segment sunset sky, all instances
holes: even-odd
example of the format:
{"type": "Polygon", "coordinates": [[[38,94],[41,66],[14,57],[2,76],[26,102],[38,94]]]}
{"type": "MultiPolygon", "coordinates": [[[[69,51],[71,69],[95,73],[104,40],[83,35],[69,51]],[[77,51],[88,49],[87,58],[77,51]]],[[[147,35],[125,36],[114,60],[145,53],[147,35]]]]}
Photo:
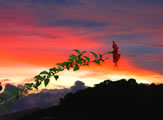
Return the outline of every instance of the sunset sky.
{"type": "Polygon", "coordinates": [[[82,67],[80,71],[74,73],[73,71],[65,71],[60,74],[60,79],[56,82],[53,80],[47,88],[51,88],[63,86],[67,87],[73,85],[76,80],[84,81],[86,85],[91,86],[95,83],[98,83],[105,79],[118,80],[124,78],[126,79],[131,78],[136,78],[138,82],[145,82],[149,83],[153,82],[158,83],[163,83],[163,6],[163,0],[0,0],[0,80],[3,84],[10,83],[15,85],[22,84],[33,81],[33,77],[42,71],[47,70],[51,67],[55,66],[56,63],[66,61],[69,55],[73,53],[73,49],[92,51],[98,53],[102,53],[112,51],[112,40],[116,41],[120,48],[121,58],[117,67],[114,66],[111,55],[107,56],[111,58],[100,65],[91,64],[89,67],[82,67]]]}

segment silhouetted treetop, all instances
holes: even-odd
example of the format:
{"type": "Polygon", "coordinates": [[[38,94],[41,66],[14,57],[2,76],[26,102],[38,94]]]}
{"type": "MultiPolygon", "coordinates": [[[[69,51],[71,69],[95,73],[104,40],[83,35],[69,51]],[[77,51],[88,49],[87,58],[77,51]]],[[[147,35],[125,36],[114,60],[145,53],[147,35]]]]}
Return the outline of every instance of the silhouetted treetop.
{"type": "MultiPolygon", "coordinates": [[[[135,79],[130,79],[128,80],[122,79],[117,81],[106,80],[102,82],[99,84],[97,84],[93,87],[89,87],[83,90],[80,90],[74,93],[70,93],[60,100],[60,104],[51,108],[45,109],[44,112],[49,115],[47,116],[52,116],[56,119],[53,120],[71,119],[75,120],[76,119],[80,120],[89,119],[104,119],[106,118],[111,119],[109,118],[118,119],[120,115],[122,120],[128,118],[132,119],[133,118],[129,116],[133,116],[135,118],[139,119],[141,114],[147,118],[149,116],[158,116],[158,114],[163,107],[163,84],[155,85],[157,84],[146,84],[140,83],[138,84],[135,79]]],[[[37,113],[36,117],[34,115],[30,115],[19,120],[27,120],[27,118],[31,120],[32,118],[37,118],[38,120],[42,120],[42,118],[46,116],[41,113],[41,111],[37,113]]]]}
{"type": "Polygon", "coordinates": [[[1,81],[0,83],[0,92],[2,90],[1,81]]]}

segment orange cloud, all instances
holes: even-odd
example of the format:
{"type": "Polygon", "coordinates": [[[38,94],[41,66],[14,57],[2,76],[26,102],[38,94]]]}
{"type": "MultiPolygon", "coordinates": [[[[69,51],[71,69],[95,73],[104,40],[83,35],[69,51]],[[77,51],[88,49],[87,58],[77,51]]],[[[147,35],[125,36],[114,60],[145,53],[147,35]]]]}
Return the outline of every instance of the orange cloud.
{"type": "MultiPolygon", "coordinates": [[[[113,60],[106,61],[100,65],[91,64],[89,67],[85,67],[82,69],[93,71],[93,73],[87,76],[94,78],[98,77],[103,76],[107,79],[115,80],[120,79],[125,79],[134,78],[138,80],[138,82],[157,83],[163,83],[163,76],[158,73],[148,70],[141,68],[139,68],[134,65],[128,60],[125,58],[121,58],[117,66],[116,67],[112,61],[113,60]]],[[[84,77],[83,75],[82,79],[84,77]]]]}
{"type": "Polygon", "coordinates": [[[72,52],[73,49],[91,49],[101,47],[105,44],[89,39],[85,40],[85,39],[75,36],[73,30],[71,29],[57,27],[51,28],[45,28],[25,27],[18,27],[17,30],[19,30],[15,33],[20,32],[20,33],[10,36],[10,33],[7,34],[9,35],[1,36],[0,35],[0,39],[2,39],[0,47],[1,47],[1,52],[0,50],[1,58],[0,62],[1,61],[2,65],[11,63],[12,64],[16,63],[25,64],[31,64],[44,66],[45,65],[49,66],[50,65],[54,65],[56,62],[64,60],[66,55],[70,54],[70,50],[72,52]],[[55,39],[55,35],[60,37],[57,37],[55,39]],[[35,32],[35,34],[34,35],[31,33],[35,32]],[[50,36],[54,36],[54,37],[53,39],[53,37],[50,36]]]}

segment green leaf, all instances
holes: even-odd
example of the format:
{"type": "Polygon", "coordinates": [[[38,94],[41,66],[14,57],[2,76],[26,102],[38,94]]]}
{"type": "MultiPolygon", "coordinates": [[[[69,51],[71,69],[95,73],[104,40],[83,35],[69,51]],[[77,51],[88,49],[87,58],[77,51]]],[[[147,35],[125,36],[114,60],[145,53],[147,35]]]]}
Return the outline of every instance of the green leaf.
{"type": "Polygon", "coordinates": [[[33,87],[38,90],[38,86],[36,85],[33,86],[33,87]]]}
{"type": "Polygon", "coordinates": [[[64,68],[63,70],[60,66],[57,70],[58,71],[64,71],[64,68]]]}
{"type": "Polygon", "coordinates": [[[39,74],[48,74],[50,72],[44,71],[43,71],[39,74]]]}
{"type": "Polygon", "coordinates": [[[81,58],[75,62],[78,62],[76,63],[82,64],[82,59],[81,58]]]}
{"type": "MultiPolygon", "coordinates": [[[[81,55],[78,55],[78,59],[75,61],[77,62],[82,61],[81,55]]],[[[80,63],[81,63],[82,62],[80,62],[80,63]]]]}
{"type": "Polygon", "coordinates": [[[33,89],[31,88],[35,85],[32,83],[33,84],[27,83],[24,85],[26,89],[31,90],[33,89]]]}
{"type": "Polygon", "coordinates": [[[38,75],[34,77],[35,79],[40,80],[44,80],[44,78],[42,76],[38,75]]]}
{"type": "Polygon", "coordinates": [[[50,80],[49,79],[45,79],[44,82],[45,88],[47,86],[50,80]]]}
{"type": "Polygon", "coordinates": [[[57,68],[55,67],[51,68],[50,67],[49,71],[54,72],[58,71],[57,70],[57,68]]]}
{"type": "MultiPolygon", "coordinates": [[[[50,72],[49,71],[47,78],[49,79],[51,76],[51,74],[54,74],[50,72]]],[[[44,79],[45,79],[45,78],[44,77],[44,79]]]]}
{"type": "Polygon", "coordinates": [[[100,64],[100,60],[95,60],[92,62],[96,62],[94,63],[100,64]]]}
{"type": "Polygon", "coordinates": [[[90,58],[86,56],[82,56],[87,59],[88,63],[90,60],[90,58]]]}
{"type": "Polygon", "coordinates": [[[8,106],[3,104],[0,104],[0,107],[8,112],[11,112],[8,106]]]}
{"type": "Polygon", "coordinates": [[[86,51],[83,51],[83,53],[82,51],[80,55],[84,55],[82,54],[86,53],[86,51]]]}
{"type": "Polygon", "coordinates": [[[98,55],[95,53],[91,51],[89,52],[93,54],[95,58],[98,58],[98,55]]]}
{"type": "Polygon", "coordinates": [[[80,53],[80,51],[76,49],[73,50],[76,51],[79,55],[80,53]]]}
{"type": "Polygon", "coordinates": [[[72,67],[73,67],[73,62],[70,62],[69,66],[72,67]]]}
{"type": "Polygon", "coordinates": [[[76,64],[73,70],[74,71],[80,70],[79,69],[79,68],[78,64],[76,64]]]}
{"type": "Polygon", "coordinates": [[[109,54],[113,54],[113,52],[106,52],[109,54]]]}
{"type": "Polygon", "coordinates": [[[59,77],[60,76],[56,75],[54,77],[57,81],[59,77]]]}
{"type": "Polygon", "coordinates": [[[38,80],[34,81],[36,82],[35,85],[35,86],[39,87],[37,86],[41,85],[41,82],[38,80]]]}
{"type": "Polygon", "coordinates": [[[82,58],[81,59],[85,64],[86,62],[86,60],[82,58]]]}
{"type": "Polygon", "coordinates": [[[25,86],[30,87],[34,86],[33,85],[33,83],[26,83],[25,86]]]}
{"type": "Polygon", "coordinates": [[[100,53],[99,55],[99,60],[104,61],[102,58],[103,57],[100,53]]]}
{"type": "Polygon", "coordinates": [[[58,65],[62,67],[64,67],[64,63],[58,63],[55,65],[58,65]]]}
{"type": "MultiPolygon", "coordinates": [[[[21,92],[23,93],[27,93],[28,89],[22,89],[21,92]]],[[[33,87],[34,87],[34,86],[33,85],[33,87]]]]}
{"type": "Polygon", "coordinates": [[[76,60],[77,60],[77,56],[73,54],[70,56],[68,57],[70,57],[76,60]]]}
{"type": "Polygon", "coordinates": [[[69,70],[70,68],[69,64],[66,64],[66,69],[69,70]]]}
{"type": "Polygon", "coordinates": [[[28,87],[27,88],[28,90],[32,90],[32,88],[28,87]]]}
{"type": "Polygon", "coordinates": [[[73,59],[69,58],[71,59],[67,59],[72,62],[73,62],[73,59]]]}

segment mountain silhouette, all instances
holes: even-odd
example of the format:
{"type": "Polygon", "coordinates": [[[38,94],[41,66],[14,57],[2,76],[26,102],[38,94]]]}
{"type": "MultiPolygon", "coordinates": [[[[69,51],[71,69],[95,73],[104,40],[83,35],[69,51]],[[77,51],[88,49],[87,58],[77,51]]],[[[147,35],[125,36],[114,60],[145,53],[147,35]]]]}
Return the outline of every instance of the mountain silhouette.
{"type": "Polygon", "coordinates": [[[106,80],[105,81],[95,85],[95,87],[90,87],[86,89],[77,91],[78,92],[67,94],[64,98],[60,99],[60,103],[58,106],[54,106],[34,112],[30,114],[19,119],[17,120],[73,120],[83,120],[90,119],[90,120],[97,119],[102,120],[109,119],[107,120],[114,119],[112,120],[119,119],[141,119],[142,116],[146,118],[146,119],[154,117],[158,117],[162,111],[163,107],[163,84],[155,85],[157,84],[141,84],[143,83],[138,84],[135,79],[129,79],[128,81],[124,79],[116,81],[106,80]]]}
{"type": "Polygon", "coordinates": [[[2,115],[0,116],[0,120],[15,120],[19,118],[34,112],[35,111],[41,110],[39,108],[35,108],[33,109],[25,110],[17,112],[11,113],[13,114],[2,115]]]}

